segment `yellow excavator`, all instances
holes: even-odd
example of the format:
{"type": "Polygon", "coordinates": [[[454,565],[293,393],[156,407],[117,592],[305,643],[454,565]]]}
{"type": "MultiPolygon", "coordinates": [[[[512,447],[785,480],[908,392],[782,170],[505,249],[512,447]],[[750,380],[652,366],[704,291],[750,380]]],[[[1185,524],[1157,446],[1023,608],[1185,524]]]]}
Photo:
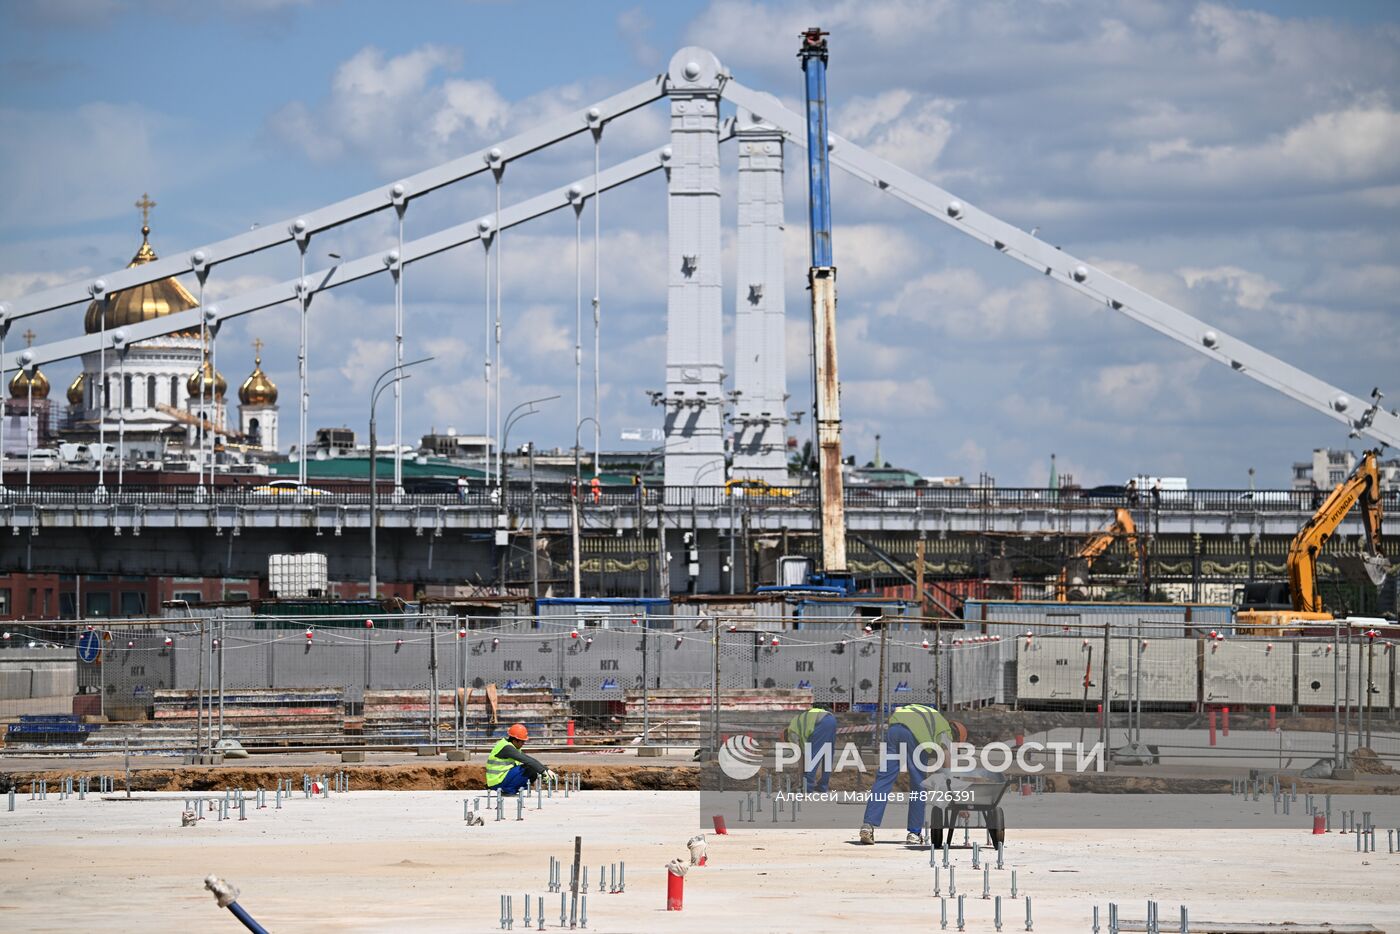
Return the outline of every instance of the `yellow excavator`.
{"type": "Polygon", "coordinates": [[[1261,635],[1280,635],[1287,629],[1311,622],[1333,620],[1333,615],[1324,608],[1317,584],[1317,561],[1319,554],[1354,506],[1360,506],[1366,537],[1366,551],[1360,557],[1367,576],[1376,587],[1384,583],[1389,565],[1381,550],[1382,501],[1378,463],[1379,451],[1372,450],[1365,453],[1350,477],[1336,487],[1294,537],[1287,555],[1287,583],[1263,582],[1246,584],[1236,621],[1245,631],[1261,635]]]}
{"type": "MultiPolygon", "coordinates": [[[[1061,569],[1056,583],[1055,598],[1058,602],[1068,602],[1071,583],[1071,565],[1078,565],[1083,571],[1078,577],[1087,576],[1087,572],[1097,558],[1107,551],[1120,536],[1126,539],[1131,553],[1141,562],[1135,524],[1129,511],[1124,508],[1117,508],[1113,522],[1087,540],[1066,563],[1061,569]]],[[[1082,579],[1075,582],[1082,585],[1082,579]]]]}

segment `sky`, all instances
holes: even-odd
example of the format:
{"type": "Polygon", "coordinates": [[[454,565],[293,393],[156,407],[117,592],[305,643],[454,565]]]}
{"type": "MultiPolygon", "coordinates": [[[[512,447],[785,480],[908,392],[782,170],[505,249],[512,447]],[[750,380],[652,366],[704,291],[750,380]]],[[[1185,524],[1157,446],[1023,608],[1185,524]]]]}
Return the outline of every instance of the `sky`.
{"type": "MultiPolygon", "coordinates": [[[[387,184],[654,77],[682,45],[709,47],[738,80],[800,106],[797,32],[816,24],[832,32],[829,89],[832,130],[992,213],[1364,399],[1374,385],[1400,400],[1400,8],[1387,3],[854,0],[826,3],[419,2],[389,6],[357,0],[50,0],[0,7],[0,299],[123,267],[141,241],[135,200],[150,192],[154,249],[169,256],[387,184]]],[[[1318,447],[1361,447],[1343,427],[1026,269],[864,184],[838,174],[833,190],[845,449],[864,464],[873,454],[926,475],[992,475],[1002,485],[1044,485],[1051,461],[1081,484],[1120,483],[1133,474],[1186,477],[1198,488],[1286,484],[1291,463],[1318,447]]],[[[664,384],[666,194],[657,174],[602,198],[602,418],[605,448],[626,448],[621,431],[661,425],[646,393],[664,384]]],[[[504,402],[561,394],[511,435],[546,448],[574,443],[574,218],[561,213],[503,236],[504,402]]],[[[436,356],[404,385],[404,438],[435,430],[484,430],[482,248],[472,245],[410,267],[405,274],[406,357],[436,356]]],[[[393,289],[383,275],[318,297],[311,308],[311,425],[366,428],[369,384],[393,359],[393,289]]],[[[235,386],[251,370],[253,338],[265,340],[264,368],[283,390],[282,443],[295,438],[297,312],[289,305],[226,322],[218,338],[219,368],[235,386]]],[[[805,156],[789,147],[785,189],[790,409],[809,408],[805,156]]],[[[508,166],[501,188],[506,205],[591,173],[592,144],[583,136],[508,166]]],[[[409,239],[488,213],[496,196],[490,179],[474,179],[411,205],[404,224],[409,239]]],[[[309,268],[387,249],[397,235],[391,218],[378,215],[314,239],[309,268]]],[[[605,166],[667,142],[664,102],[608,125],[601,146],[605,166]]],[[[214,269],[207,287],[210,300],[296,275],[294,249],[214,269]]],[[[726,361],[732,372],[735,154],[723,150],[726,361]]],[[[82,308],[26,320],[44,342],[77,332],[82,308]]],[[[584,299],[593,291],[591,214],[584,214],[584,299]]],[[[74,360],[45,368],[59,389],[78,371],[74,360]]],[[[585,332],[585,413],[591,411],[591,329],[585,332]]],[[[806,440],[809,418],[789,432],[806,440]]]]}

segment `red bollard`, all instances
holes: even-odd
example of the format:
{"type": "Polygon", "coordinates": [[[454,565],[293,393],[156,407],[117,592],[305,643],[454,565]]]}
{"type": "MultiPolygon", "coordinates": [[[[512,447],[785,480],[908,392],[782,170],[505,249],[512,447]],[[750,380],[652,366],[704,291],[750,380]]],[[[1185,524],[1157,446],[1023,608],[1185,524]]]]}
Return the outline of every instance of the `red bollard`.
{"type": "Polygon", "coordinates": [[[1018,747],[1024,745],[1024,734],[1018,732],[1015,736],[1015,746],[1018,747]]]}
{"type": "Polygon", "coordinates": [[[1216,746],[1216,728],[1217,716],[1216,711],[1213,709],[1209,711],[1209,746],[1216,746]]]}
{"type": "Polygon", "coordinates": [[[667,871],[667,911],[682,911],[683,902],[684,876],[667,871]]]}
{"type": "Polygon", "coordinates": [[[572,719],[568,719],[566,726],[566,737],[567,735],[566,745],[570,746],[574,745],[575,729],[575,721],[572,719]]]}
{"type": "Polygon", "coordinates": [[[1268,709],[1269,717],[1268,729],[1272,731],[1276,729],[1276,709],[1275,705],[1270,705],[1268,709]]]}
{"type": "Polygon", "coordinates": [[[1097,706],[1098,721],[1098,725],[1102,728],[1103,724],[1103,704],[1099,703],[1097,706]]]}
{"type": "Polygon", "coordinates": [[[1222,708],[1222,732],[1224,736],[1229,736],[1229,718],[1230,708],[1227,706],[1222,708]]]}
{"type": "Polygon", "coordinates": [[[1020,787],[1020,796],[1030,796],[1033,790],[1031,785],[1027,784],[1022,784],[1020,787]]]}
{"type": "Polygon", "coordinates": [[[1312,835],[1323,835],[1325,832],[1325,816],[1322,814],[1315,814],[1313,818],[1313,822],[1312,835]]]}
{"type": "Polygon", "coordinates": [[[715,815],[712,817],[715,833],[718,835],[727,835],[727,830],[725,820],[722,815],[715,815]]]}

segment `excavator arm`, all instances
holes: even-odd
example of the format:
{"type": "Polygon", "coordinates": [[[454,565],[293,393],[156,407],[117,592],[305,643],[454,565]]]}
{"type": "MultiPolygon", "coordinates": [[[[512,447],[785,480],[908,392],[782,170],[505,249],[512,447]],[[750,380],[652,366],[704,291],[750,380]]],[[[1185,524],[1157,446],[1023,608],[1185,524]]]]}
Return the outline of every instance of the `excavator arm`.
{"type": "Polygon", "coordinates": [[[1381,547],[1382,503],[1377,450],[1365,453],[1352,475],[1337,486],[1293,539],[1287,557],[1287,566],[1291,599],[1295,612],[1324,613],[1322,601],[1317,586],[1316,566],[1318,555],[1353,507],[1360,503],[1366,532],[1368,553],[1362,558],[1371,581],[1378,585],[1384,582],[1387,566],[1381,547]]]}
{"type": "MultiPolygon", "coordinates": [[[[1135,524],[1129,511],[1121,507],[1116,510],[1114,522],[1090,538],[1078,549],[1073,558],[1084,559],[1086,569],[1092,566],[1095,560],[1110,548],[1118,537],[1126,538],[1131,554],[1140,559],[1135,524]]],[[[1061,569],[1056,586],[1056,601],[1061,602],[1068,602],[1069,567],[1067,562],[1061,569]]]]}

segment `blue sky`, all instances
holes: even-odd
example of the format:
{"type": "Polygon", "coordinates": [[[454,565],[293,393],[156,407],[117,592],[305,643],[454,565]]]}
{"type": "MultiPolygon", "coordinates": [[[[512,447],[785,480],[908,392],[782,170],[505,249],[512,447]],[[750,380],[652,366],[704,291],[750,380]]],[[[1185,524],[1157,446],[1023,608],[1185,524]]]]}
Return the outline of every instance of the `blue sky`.
{"type": "MultiPolygon", "coordinates": [[[[1054,2],[618,3],[376,3],[254,0],[186,4],[157,0],[53,0],[0,8],[0,172],[10,183],[0,208],[0,298],[122,265],[140,242],[134,200],[151,192],[155,248],[170,254],[357,193],[516,132],[656,74],[681,44],[705,44],[743,81],[795,102],[802,91],[794,54],[796,29],[816,23],[832,30],[833,128],[965,198],[1292,362],[1361,395],[1376,384],[1400,398],[1400,225],[1399,18],[1391,5],[1298,3],[1054,2]]],[[[878,432],[887,458],[929,474],[992,472],[1003,484],[1044,483],[1050,452],[1082,483],[1116,482],[1136,472],[1189,476],[1195,486],[1243,485],[1252,466],[1264,483],[1286,484],[1289,464],[1315,447],[1348,445],[1345,429],[1045,282],[862,185],[838,179],[834,203],[848,450],[867,460],[878,432]]],[[[662,382],[665,202],[658,177],[604,200],[604,422],[615,447],[618,429],[659,423],[644,393],[662,382]]],[[[529,424],[543,446],[572,443],[573,251],[570,219],[555,217],[505,241],[506,401],[557,391],[565,397],[529,424]]],[[[408,354],[436,353],[440,360],[407,387],[405,435],[436,429],[481,430],[481,250],[471,249],[408,271],[408,354]]],[[[350,286],[313,310],[312,424],[363,427],[367,382],[391,360],[389,284],[350,286]]],[[[265,367],[286,391],[295,384],[295,315],[287,308],[232,321],[220,336],[220,368],[234,382],[248,371],[254,335],[268,341],[265,367]]],[[[799,151],[788,169],[790,389],[794,408],[805,407],[804,199],[799,151]]],[[[511,168],[504,188],[507,202],[588,173],[592,151],[577,142],[511,168]]],[[[468,186],[409,214],[410,237],[486,210],[490,186],[468,186]]],[[[608,128],[604,161],[626,158],[665,141],[660,106],[608,128]]],[[[291,253],[215,271],[214,295],[293,275],[291,253]]],[[[315,249],[361,256],[392,234],[380,219],[326,238],[315,249]]],[[[43,339],[76,329],[76,313],[33,324],[43,339]]],[[[726,243],[726,282],[732,283],[732,244],[726,243]]],[[[51,368],[61,386],[76,367],[51,368]]]]}

